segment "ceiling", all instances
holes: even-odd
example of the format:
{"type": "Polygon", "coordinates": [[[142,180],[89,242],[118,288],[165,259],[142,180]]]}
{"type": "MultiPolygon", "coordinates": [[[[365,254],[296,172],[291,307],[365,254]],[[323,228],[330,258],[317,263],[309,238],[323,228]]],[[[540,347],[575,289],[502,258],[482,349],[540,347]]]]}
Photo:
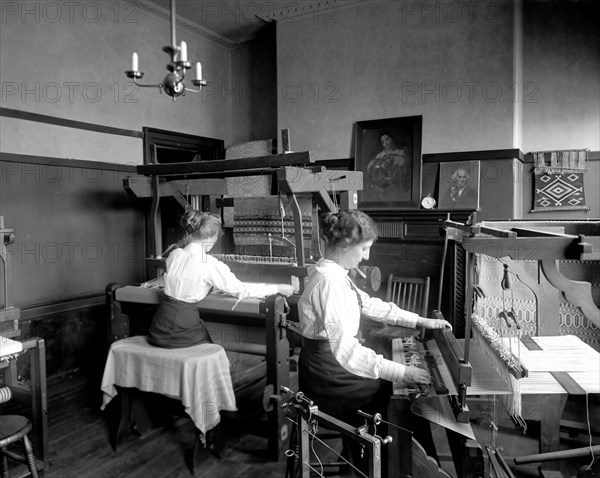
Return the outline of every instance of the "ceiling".
{"type": "MultiPolygon", "coordinates": [[[[275,21],[293,21],[307,14],[321,15],[323,19],[328,17],[334,19],[337,9],[357,2],[360,0],[304,0],[300,1],[254,0],[224,0],[210,1],[188,0],[176,0],[175,7],[178,23],[194,30],[202,36],[206,36],[219,43],[230,46],[249,40],[257,36],[266,24],[275,21]]],[[[170,0],[135,0],[136,4],[143,8],[165,18],[170,18],[170,0]]]]}

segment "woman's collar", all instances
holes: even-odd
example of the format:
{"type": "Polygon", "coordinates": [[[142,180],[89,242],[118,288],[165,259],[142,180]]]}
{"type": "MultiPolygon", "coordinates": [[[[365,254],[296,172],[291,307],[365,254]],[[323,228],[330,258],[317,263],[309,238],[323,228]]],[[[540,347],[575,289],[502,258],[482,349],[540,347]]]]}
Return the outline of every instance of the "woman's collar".
{"type": "Polygon", "coordinates": [[[322,258],[318,261],[317,265],[319,268],[325,271],[344,274],[344,275],[348,275],[348,270],[344,268],[337,262],[330,259],[322,258]]]}
{"type": "Polygon", "coordinates": [[[200,254],[204,257],[208,256],[208,254],[204,249],[203,245],[200,243],[194,242],[192,241],[185,246],[184,250],[189,253],[192,254],[200,254]]]}

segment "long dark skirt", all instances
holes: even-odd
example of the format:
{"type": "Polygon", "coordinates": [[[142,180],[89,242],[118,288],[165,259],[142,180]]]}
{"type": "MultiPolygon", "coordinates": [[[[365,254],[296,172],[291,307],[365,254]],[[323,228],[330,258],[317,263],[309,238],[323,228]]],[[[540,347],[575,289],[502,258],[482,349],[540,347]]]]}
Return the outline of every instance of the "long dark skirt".
{"type": "MultiPolygon", "coordinates": [[[[380,413],[386,418],[387,412],[387,404],[392,392],[391,383],[383,380],[364,378],[351,373],[342,367],[332,353],[328,341],[320,341],[303,338],[302,347],[299,360],[299,387],[306,397],[314,401],[320,410],[352,426],[359,427],[365,423],[365,419],[357,414],[358,410],[371,414],[380,413]]],[[[344,448],[341,455],[351,462],[355,468],[365,475],[368,473],[368,458],[358,443],[343,437],[344,448]]],[[[382,459],[384,466],[387,460],[387,453],[384,448],[382,459]]],[[[381,426],[377,431],[385,436],[385,426],[381,426]]]]}
{"type": "Polygon", "coordinates": [[[321,411],[352,425],[361,425],[365,420],[355,413],[360,410],[370,414],[378,412],[386,417],[387,403],[392,392],[391,383],[383,380],[366,378],[358,376],[349,372],[341,366],[331,351],[328,341],[314,340],[304,338],[299,360],[299,387],[306,397],[314,401],[321,411]]]}
{"type": "Polygon", "coordinates": [[[196,303],[183,302],[166,296],[164,300],[159,307],[153,317],[149,331],[148,342],[153,345],[165,348],[182,348],[205,343],[213,343],[204,321],[200,318],[196,303]]]}

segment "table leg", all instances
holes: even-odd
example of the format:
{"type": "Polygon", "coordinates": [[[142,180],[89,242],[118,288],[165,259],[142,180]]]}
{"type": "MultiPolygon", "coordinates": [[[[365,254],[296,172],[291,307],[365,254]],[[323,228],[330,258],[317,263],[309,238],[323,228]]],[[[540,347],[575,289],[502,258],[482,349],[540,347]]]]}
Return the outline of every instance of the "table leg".
{"type": "Polygon", "coordinates": [[[34,441],[36,448],[37,457],[43,464],[44,470],[48,470],[49,463],[48,442],[47,403],[46,359],[44,339],[38,338],[32,338],[23,343],[25,349],[29,349],[31,354],[31,397],[32,419],[34,430],[34,441]]]}
{"type": "Polygon", "coordinates": [[[388,457],[387,464],[388,476],[395,476],[401,478],[407,478],[413,476],[412,449],[412,433],[410,430],[410,417],[412,413],[410,406],[410,402],[407,397],[401,396],[392,396],[388,404],[388,421],[397,426],[388,426],[388,435],[392,437],[392,443],[388,445],[388,457]]]}
{"type": "MultiPolygon", "coordinates": [[[[560,450],[560,422],[567,400],[569,394],[554,394],[536,395],[537,406],[539,415],[540,425],[539,448],[539,453],[545,453],[560,450]]],[[[539,469],[540,478],[547,478],[561,476],[556,473],[560,470],[560,461],[550,461],[541,463],[539,469]]]]}

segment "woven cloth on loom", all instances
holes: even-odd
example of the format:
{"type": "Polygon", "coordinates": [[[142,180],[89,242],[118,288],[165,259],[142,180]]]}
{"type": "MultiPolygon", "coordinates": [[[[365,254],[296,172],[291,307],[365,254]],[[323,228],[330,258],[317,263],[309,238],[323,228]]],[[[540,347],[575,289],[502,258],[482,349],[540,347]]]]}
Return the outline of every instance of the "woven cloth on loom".
{"type": "MultiPolygon", "coordinates": [[[[271,194],[271,177],[268,175],[255,175],[253,176],[243,176],[226,178],[228,194],[235,197],[256,197],[271,194]]],[[[225,159],[238,159],[265,156],[273,154],[273,139],[267,140],[259,140],[242,143],[231,146],[226,150],[225,159]]]]}
{"type": "MultiPolygon", "coordinates": [[[[503,276],[503,262],[512,263],[509,259],[498,260],[490,256],[481,255],[478,262],[479,284],[485,293],[485,297],[477,299],[474,312],[484,318],[492,329],[501,337],[520,337],[524,335],[538,336],[538,320],[544,320],[537,317],[536,297],[532,291],[513,275],[518,272],[512,265],[510,269],[512,278],[511,289],[503,291],[501,284],[503,276]],[[514,324],[509,328],[506,323],[500,316],[500,312],[513,308],[521,328],[517,329],[514,324]]],[[[579,307],[575,306],[564,300],[560,300],[558,315],[560,331],[561,335],[574,335],[595,349],[600,351],[600,329],[587,319],[579,307]]],[[[578,273],[577,280],[589,281],[592,277],[598,277],[593,264],[588,265],[588,269],[584,270],[585,263],[580,263],[573,265],[572,261],[559,261],[559,268],[568,277],[578,273]],[[572,271],[577,266],[576,272],[572,271]]],[[[520,267],[531,277],[536,277],[538,273],[538,261],[519,261],[520,267]]]]}
{"type": "MultiPolygon", "coordinates": [[[[501,286],[504,271],[503,264],[511,261],[498,259],[482,254],[478,259],[479,284],[484,292],[486,297],[476,299],[475,313],[484,318],[492,329],[501,337],[529,335],[537,335],[537,320],[535,296],[532,291],[513,275],[515,271],[511,269],[511,289],[503,290],[501,286]],[[512,322],[510,328],[500,316],[500,312],[513,309],[519,322],[521,329],[517,329],[512,322]]],[[[537,273],[537,262],[520,262],[520,266],[534,278],[537,273]]]]}
{"type": "MultiPolygon", "coordinates": [[[[271,194],[272,184],[272,179],[270,175],[254,175],[250,176],[236,176],[226,178],[227,189],[228,193],[225,197],[253,197],[266,196],[271,194]]],[[[272,154],[274,148],[272,139],[258,140],[241,143],[228,147],[225,154],[225,159],[240,159],[254,157],[266,156],[272,154]]],[[[233,208],[229,207],[223,207],[223,226],[228,227],[233,227],[233,208]]]]}
{"type": "Polygon", "coordinates": [[[561,301],[559,305],[560,323],[560,335],[573,335],[578,337],[583,342],[589,345],[596,350],[600,352],[600,329],[583,314],[580,308],[569,303],[561,301]]]}
{"type": "Polygon", "coordinates": [[[531,212],[559,211],[572,210],[590,210],[585,201],[584,186],[584,174],[587,164],[588,150],[562,150],[558,151],[548,151],[532,152],[535,164],[534,176],[535,184],[534,206],[531,212]]]}
{"type": "MultiPolygon", "coordinates": [[[[295,236],[294,217],[290,199],[283,197],[281,199],[285,214],[282,221],[279,198],[278,196],[270,196],[255,198],[245,198],[236,200],[234,210],[234,234],[235,254],[281,257],[295,257],[295,248],[286,241],[281,240],[283,223],[283,236],[295,245],[295,236]],[[271,233],[271,242],[268,238],[271,233]]],[[[306,255],[310,254],[312,239],[312,197],[308,195],[296,195],[301,210],[305,251],[306,255]]]]}

